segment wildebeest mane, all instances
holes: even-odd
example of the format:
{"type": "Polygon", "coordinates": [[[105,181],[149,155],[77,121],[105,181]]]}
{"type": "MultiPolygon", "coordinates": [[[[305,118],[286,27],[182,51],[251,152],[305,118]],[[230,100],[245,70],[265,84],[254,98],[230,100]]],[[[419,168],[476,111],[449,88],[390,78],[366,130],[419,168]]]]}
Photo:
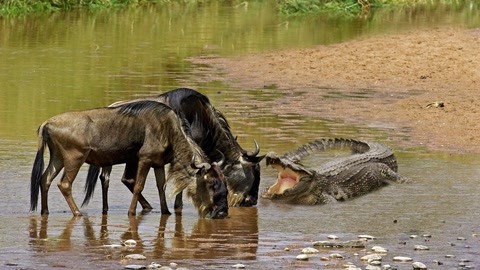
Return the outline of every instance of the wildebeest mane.
{"type": "Polygon", "coordinates": [[[171,110],[171,108],[164,104],[156,101],[150,100],[142,100],[138,101],[129,103],[121,104],[115,107],[112,108],[117,109],[118,109],[121,114],[129,116],[136,116],[149,112],[157,111],[158,112],[164,112],[170,110],[171,110]]]}
{"type": "Polygon", "coordinates": [[[232,134],[229,124],[223,114],[214,108],[211,104],[209,98],[193,89],[185,88],[180,88],[167,92],[157,96],[162,99],[177,113],[184,123],[189,125],[189,131],[188,135],[196,142],[200,145],[211,161],[217,161],[223,158],[217,150],[221,152],[227,157],[227,161],[238,159],[239,155],[238,149],[236,149],[235,139],[232,134]]]}

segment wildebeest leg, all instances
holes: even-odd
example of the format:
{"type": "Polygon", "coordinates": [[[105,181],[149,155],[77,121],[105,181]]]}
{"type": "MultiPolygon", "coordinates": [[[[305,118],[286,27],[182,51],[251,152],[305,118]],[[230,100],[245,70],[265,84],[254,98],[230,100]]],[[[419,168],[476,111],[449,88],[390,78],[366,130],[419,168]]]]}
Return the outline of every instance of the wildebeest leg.
{"type": "Polygon", "coordinates": [[[175,198],[174,207],[175,210],[181,210],[183,207],[183,192],[181,192],[177,194],[175,198]]]}
{"type": "Polygon", "coordinates": [[[168,211],[168,206],[166,200],[165,191],[166,185],[165,174],[165,170],[163,166],[154,169],[155,177],[160,200],[161,209],[161,213],[165,215],[169,215],[171,214],[169,210],[168,211]]]}
{"type": "MultiPolygon", "coordinates": [[[[121,181],[132,193],[134,192],[135,180],[135,179],[137,172],[138,166],[138,162],[130,162],[126,164],[124,173],[121,181]]],[[[141,211],[145,212],[150,212],[153,208],[149,203],[144,197],[142,194],[139,194],[138,201],[141,205],[143,210],[141,211]]]]}
{"type": "Polygon", "coordinates": [[[69,153],[69,158],[64,161],[64,170],[63,175],[61,179],[57,184],[59,188],[67,202],[74,216],[81,216],[79,209],[74,200],[72,194],[72,184],[81,166],[84,162],[87,155],[83,153],[78,153],[79,155],[75,158],[75,153],[69,153]]]}
{"type": "Polygon", "coordinates": [[[110,177],[111,172],[112,168],[111,166],[107,167],[102,167],[102,171],[100,177],[102,188],[102,203],[103,207],[102,208],[102,212],[104,215],[108,213],[108,192],[110,177]]]}
{"type": "Polygon", "coordinates": [[[133,194],[131,204],[128,211],[128,215],[133,217],[136,213],[136,206],[142,191],[143,191],[147,175],[150,168],[150,164],[148,164],[145,162],[140,161],[138,165],[137,173],[135,178],[135,182],[133,190],[133,194]]]}
{"type": "Polygon", "coordinates": [[[40,183],[41,197],[41,215],[49,215],[48,204],[48,191],[53,180],[56,177],[63,167],[63,163],[61,159],[56,155],[53,152],[50,156],[49,164],[43,175],[40,183]]]}

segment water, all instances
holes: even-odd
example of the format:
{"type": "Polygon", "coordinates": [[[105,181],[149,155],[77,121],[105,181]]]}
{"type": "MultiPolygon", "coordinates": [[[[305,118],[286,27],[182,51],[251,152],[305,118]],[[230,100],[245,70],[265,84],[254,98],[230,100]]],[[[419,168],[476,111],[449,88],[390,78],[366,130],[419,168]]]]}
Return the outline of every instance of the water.
{"type": "MultiPolygon", "coordinates": [[[[279,105],[274,101],[288,94],[274,89],[241,89],[210,81],[203,67],[190,64],[188,57],[244,54],[281,48],[292,48],[339,42],[360,36],[447,25],[479,26],[480,22],[477,4],[449,8],[438,6],[428,9],[379,12],[367,20],[343,20],[323,18],[285,18],[278,16],[271,2],[250,2],[247,6],[236,3],[206,3],[125,9],[113,12],[85,13],[81,12],[0,20],[0,180],[2,184],[0,199],[0,268],[11,269],[122,269],[126,264],[178,263],[178,267],[218,269],[229,268],[239,262],[251,269],[270,268],[341,269],[348,261],[365,268],[359,258],[368,252],[363,249],[322,249],[306,263],[295,260],[301,249],[334,233],[342,241],[356,239],[358,234],[369,234],[377,237],[368,246],[379,245],[389,250],[382,263],[396,265],[401,269],[411,269],[411,263],[393,262],[393,256],[408,256],[434,269],[458,269],[462,264],[479,267],[480,243],[480,196],[478,156],[432,153],[420,148],[403,148],[398,142],[410,139],[404,131],[392,138],[379,130],[293,114],[273,114],[269,108],[279,105]],[[243,148],[254,149],[253,138],[258,141],[263,153],[290,151],[311,140],[323,137],[359,137],[386,143],[394,149],[399,161],[400,173],[412,179],[412,183],[390,186],[348,202],[321,206],[292,206],[261,200],[256,208],[233,208],[227,220],[200,220],[189,201],[181,215],[161,216],[153,175],[149,176],[144,194],[156,209],[150,214],[129,219],[127,213],[131,195],[120,182],[123,166],[114,167],[110,189],[110,210],[108,216],[101,216],[101,199],[98,193],[83,211],[85,216],[73,219],[60,191],[53,184],[49,196],[50,216],[45,220],[37,213],[29,214],[29,179],[36,148],[36,129],[45,119],[62,112],[104,106],[116,101],[170,90],[179,87],[193,87],[208,95],[214,105],[226,115],[243,148]],[[135,239],[139,243],[134,249],[112,248],[103,245],[119,244],[128,239],[135,239]],[[126,261],[123,256],[134,253],[145,254],[147,261],[126,261]],[[333,253],[340,253],[345,259],[320,260],[333,253]],[[429,251],[414,251],[416,243],[430,246],[429,251]]],[[[86,168],[82,168],[74,184],[74,198],[81,202],[86,168]]],[[[262,164],[262,190],[274,182],[275,172],[262,164]]],[[[352,98],[368,99],[368,93],[352,91],[352,98]]],[[[326,97],[338,98],[335,92],[326,91],[326,97]]],[[[322,159],[312,156],[311,164],[322,159]]]]}

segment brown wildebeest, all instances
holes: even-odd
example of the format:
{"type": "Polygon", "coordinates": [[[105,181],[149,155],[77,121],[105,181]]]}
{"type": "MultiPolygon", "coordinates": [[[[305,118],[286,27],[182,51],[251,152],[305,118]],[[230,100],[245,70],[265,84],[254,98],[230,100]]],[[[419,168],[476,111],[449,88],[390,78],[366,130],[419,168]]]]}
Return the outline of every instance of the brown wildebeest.
{"type": "MultiPolygon", "coordinates": [[[[237,142],[224,115],[213,107],[208,98],[197,91],[187,88],[179,88],[156,96],[143,98],[130,101],[120,101],[109,106],[114,107],[143,100],[154,100],[168,105],[176,112],[185,124],[189,126],[191,131],[189,135],[202,149],[210,161],[225,159],[222,169],[227,182],[229,206],[251,206],[257,203],[260,178],[260,162],[265,156],[257,156],[260,150],[258,145],[255,141],[256,148],[254,152],[249,152],[243,149],[237,142]]],[[[85,188],[86,195],[82,205],[87,204],[93,194],[100,168],[90,165],[85,188]]],[[[102,185],[103,213],[108,213],[108,203],[107,196],[111,167],[103,167],[100,176],[102,185]]],[[[132,191],[131,177],[125,171],[122,182],[132,191]]],[[[145,211],[151,209],[150,204],[142,197],[138,199],[145,211]]],[[[178,193],[175,203],[175,209],[182,207],[182,193],[178,193]]]]}
{"type": "Polygon", "coordinates": [[[164,188],[166,184],[164,164],[170,163],[168,178],[174,185],[173,193],[178,194],[188,186],[188,192],[201,217],[223,218],[228,215],[227,192],[223,175],[217,163],[205,163],[206,159],[200,147],[187,136],[188,126],[183,126],[177,115],[169,106],[153,101],[140,101],[122,105],[115,108],[101,108],[77,112],[69,112],[52,117],[39,127],[39,147],[32,170],[31,185],[31,211],[37,208],[38,194],[41,189],[41,215],[48,215],[48,191],[52,181],[63,167],[63,175],[58,185],[74,216],[82,215],[73,199],[71,185],[83,163],[101,167],[106,167],[126,162],[126,174],[134,180],[132,187],[133,197],[128,211],[128,215],[135,215],[137,203],[141,195],[150,166],[154,168],[162,211],[166,204],[164,188]],[[43,157],[45,145],[49,147],[50,159],[47,169],[43,172],[43,157]]]}

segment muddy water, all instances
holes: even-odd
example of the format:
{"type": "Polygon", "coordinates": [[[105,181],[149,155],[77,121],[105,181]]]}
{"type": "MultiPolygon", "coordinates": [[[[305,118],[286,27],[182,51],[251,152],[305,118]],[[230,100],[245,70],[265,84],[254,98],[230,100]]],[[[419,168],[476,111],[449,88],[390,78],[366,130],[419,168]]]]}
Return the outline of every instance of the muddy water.
{"type": "MultiPolygon", "coordinates": [[[[179,267],[223,269],[242,262],[248,269],[297,268],[340,268],[350,262],[364,269],[367,264],[359,259],[369,251],[365,249],[321,249],[307,261],[295,260],[301,249],[334,233],[342,241],[356,239],[360,233],[376,237],[367,246],[379,245],[389,250],[382,263],[412,270],[411,263],[393,262],[393,256],[407,256],[424,263],[431,269],[452,269],[480,266],[480,184],[479,157],[428,152],[420,148],[408,149],[400,147],[400,141],[409,140],[407,131],[399,131],[395,137],[388,136],[383,131],[291,114],[275,115],[268,109],[290,93],[280,93],[272,87],[261,89],[239,89],[210,81],[202,66],[193,66],[186,58],[197,56],[241,54],[271,49],[337,42],[363,35],[445,24],[480,25],[476,4],[452,8],[438,7],[402,13],[378,13],[368,21],[341,21],[322,18],[287,19],[277,16],[273,4],[265,2],[245,5],[212,3],[181,7],[176,5],[123,10],[96,14],[74,13],[0,20],[0,183],[0,269],[120,269],[129,264],[177,263],[179,267]],[[114,167],[110,192],[110,213],[102,217],[99,194],[83,209],[84,217],[73,218],[59,190],[53,184],[49,196],[50,216],[46,219],[29,212],[29,178],[36,147],[35,131],[42,121],[61,112],[103,106],[115,101],[169,90],[180,86],[194,87],[209,96],[213,104],[227,116],[240,143],[247,149],[253,148],[253,138],[258,141],[264,153],[271,151],[283,153],[311,140],[322,137],[350,137],[374,140],[390,145],[398,156],[400,173],[412,179],[412,183],[390,186],[349,202],[313,207],[285,205],[261,199],[255,208],[231,208],[229,218],[224,220],[200,220],[190,202],[181,214],[161,217],[155,185],[150,175],[144,194],[156,209],[149,214],[129,219],[126,214],[131,195],[120,182],[123,165],[114,167]],[[135,253],[146,255],[146,261],[127,261],[124,256],[135,253]],[[133,249],[113,246],[134,238],[138,244],[133,249]],[[428,245],[429,251],[414,251],[416,244],[428,245]],[[334,253],[342,254],[342,259],[321,259],[334,253]]],[[[81,202],[86,171],[83,167],[74,184],[74,198],[81,202]]],[[[276,173],[263,165],[261,190],[274,182],[276,173]]],[[[312,156],[309,164],[322,163],[322,157],[312,156]]]]}

